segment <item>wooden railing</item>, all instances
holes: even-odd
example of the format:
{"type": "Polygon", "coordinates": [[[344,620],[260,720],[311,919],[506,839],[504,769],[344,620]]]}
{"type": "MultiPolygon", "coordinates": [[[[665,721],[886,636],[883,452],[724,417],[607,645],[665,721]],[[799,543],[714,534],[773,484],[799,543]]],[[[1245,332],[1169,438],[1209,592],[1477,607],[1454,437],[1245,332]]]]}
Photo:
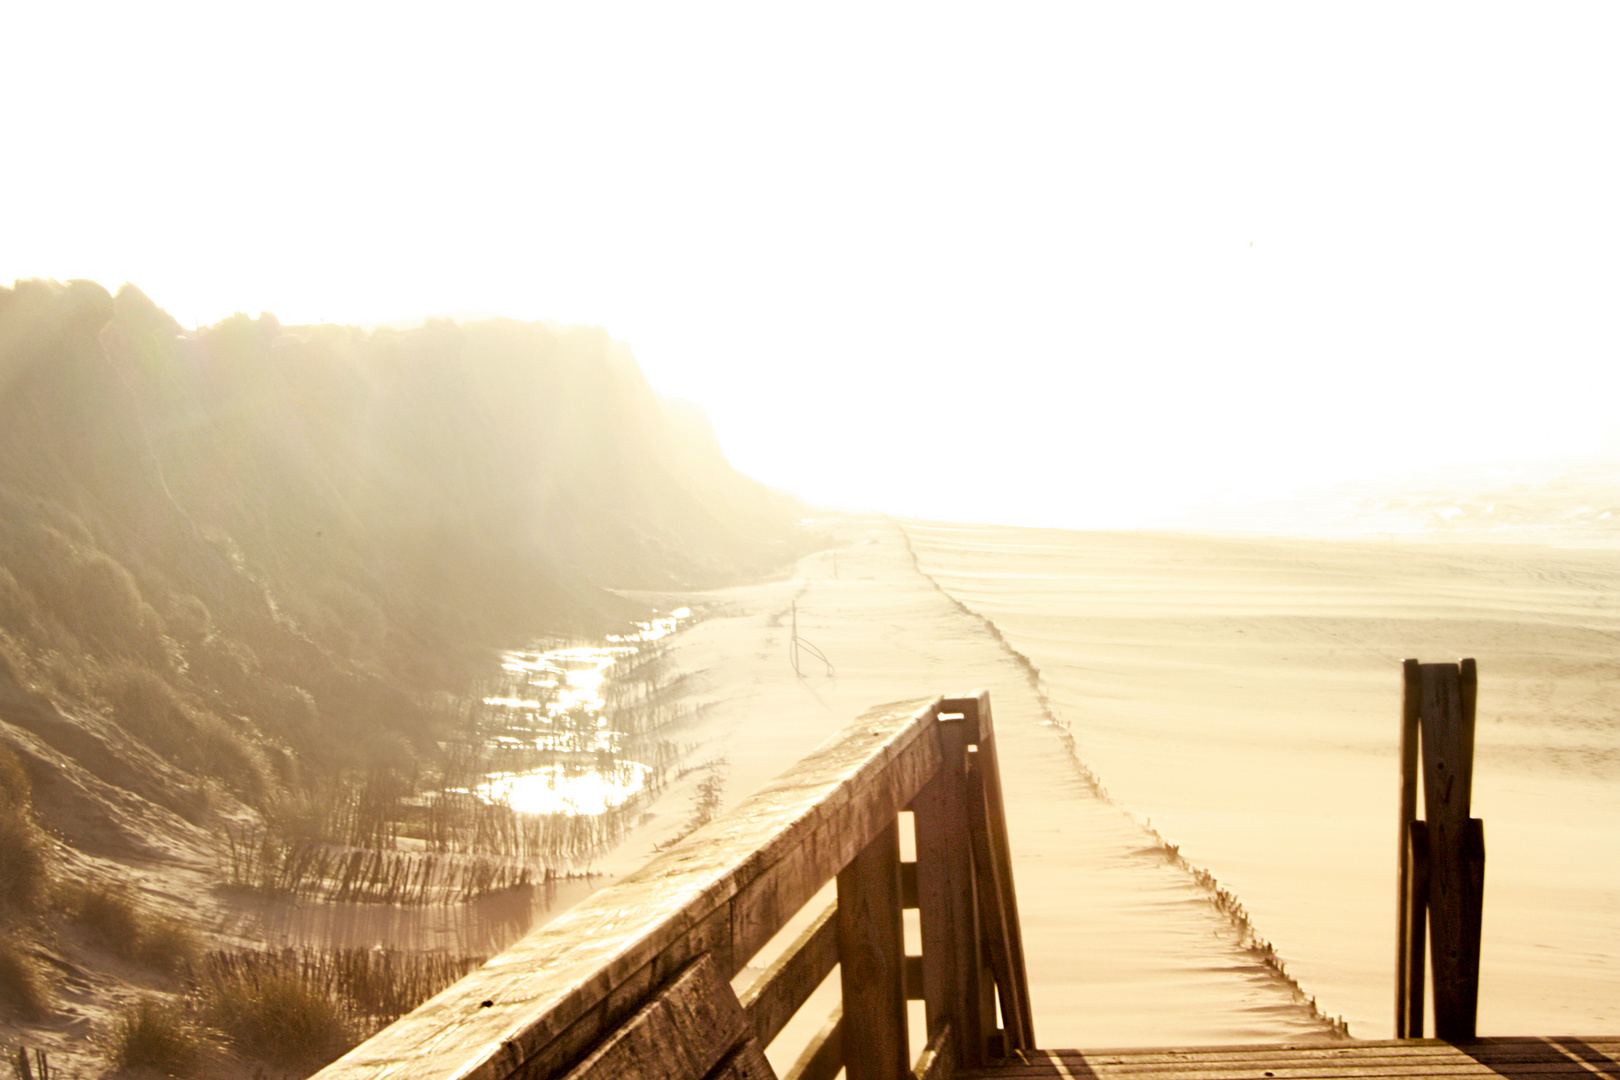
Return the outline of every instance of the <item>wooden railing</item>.
{"type": "Polygon", "coordinates": [[[844,1067],[849,1080],[943,1077],[1035,1046],[988,694],[870,712],[726,816],[702,828],[634,874],[583,902],[323,1070],[319,1080],[533,1080],[640,1077],[686,1080],[775,1077],[763,1051],[837,965],[842,1002],[786,1074],[799,1080],[825,1080],[844,1067]],[[730,981],[835,877],[837,899],[738,997],[730,981]],[[923,1000],[927,1048],[911,1062],[906,1001],[923,1000]],[[905,956],[902,910],[918,908],[922,954],[905,956]],[[917,860],[901,862],[900,813],[911,810],[917,860]]]}

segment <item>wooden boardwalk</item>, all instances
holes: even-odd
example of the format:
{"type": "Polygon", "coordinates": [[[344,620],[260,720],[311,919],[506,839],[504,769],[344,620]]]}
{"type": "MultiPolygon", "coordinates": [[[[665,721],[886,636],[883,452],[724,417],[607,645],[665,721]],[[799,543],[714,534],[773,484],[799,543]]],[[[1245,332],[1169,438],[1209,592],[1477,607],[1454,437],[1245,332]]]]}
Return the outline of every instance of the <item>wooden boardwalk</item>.
{"type": "Polygon", "coordinates": [[[1375,1078],[1509,1077],[1520,1078],[1560,1077],[1571,1080],[1589,1076],[1620,1077],[1620,1037],[1602,1038],[1487,1038],[1459,1044],[1423,1039],[1304,1044],[1151,1049],[1032,1051],[1010,1061],[954,1074],[960,1078],[1063,1078],[1067,1080],[1264,1080],[1369,1080],[1375,1078]]]}
{"type": "MultiPolygon", "coordinates": [[[[947,1080],[951,1077],[1108,1077],[1129,1080],[1495,1076],[1620,1076],[1620,1037],[1425,1040],[1109,1051],[1050,1051],[1037,1049],[988,694],[875,709],[729,813],[537,931],[316,1075],[327,1080],[778,1080],[764,1052],[827,980],[837,985],[839,1001],[830,1015],[810,1017],[816,1031],[780,1080],[947,1080]],[[925,1051],[913,1062],[907,1001],[923,1002],[925,1051]],[[907,955],[902,921],[907,908],[917,912],[922,954],[907,955]],[[902,862],[899,834],[908,814],[917,858],[902,862]],[[737,993],[732,982],[748,966],[765,966],[764,973],[737,993]],[[837,900],[817,909],[825,887],[835,883],[837,900]]],[[[1409,664],[1408,728],[1442,710],[1472,718],[1470,667],[1409,664]]],[[[1402,902],[1411,932],[1402,938],[1403,986],[1422,987],[1414,941],[1440,912],[1428,891],[1406,884],[1402,902]]],[[[1446,784],[1455,804],[1415,827],[1411,795],[1402,795],[1402,844],[1455,823],[1468,835],[1466,785],[1446,784]]],[[[1410,880],[1446,879],[1441,866],[1415,847],[1410,880]]],[[[1461,863],[1452,876],[1466,886],[1483,862],[1461,863]]],[[[1421,998],[1402,997],[1400,1013],[1421,1018],[1421,998]]],[[[1472,1008],[1457,1020],[1472,1032],[1472,1008]]]]}

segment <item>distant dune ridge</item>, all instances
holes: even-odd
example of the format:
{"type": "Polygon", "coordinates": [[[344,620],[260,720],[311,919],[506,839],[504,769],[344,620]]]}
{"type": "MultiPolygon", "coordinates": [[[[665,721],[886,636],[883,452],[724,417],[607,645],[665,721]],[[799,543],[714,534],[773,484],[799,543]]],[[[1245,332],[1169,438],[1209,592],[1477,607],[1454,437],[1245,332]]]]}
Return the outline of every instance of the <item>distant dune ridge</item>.
{"type": "MultiPolygon", "coordinates": [[[[152,858],[206,877],[223,825],[292,804],[321,784],[350,773],[410,777],[438,752],[457,697],[492,667],[495,652],[547,637],[600,634],[644,613],[618,590],[696,588],[753,576],[792,561],[801,509],[794,499],[732,471],[697,407],[663,400],[648,387],[631,353],[600,329],[432,319],[416,330],[281,325],[269,314],[186,331],[135,287],[28,280],[0,290],[0,747],[28,773],[40,822],[68,842],[57,861],[60,877],[100,873],[86,858],[152,858]]],[[[0,925],[17,914],[0,902],[0,925]]]]}
{"type": "MultiPolygon", "coordinates": [[[[333,735],[380,727],[412,739],[413,694],[450,687],[493,648],[517,646],[541,634],[602,631],[637,611],[608,588],[696,587],[747,576],[786,561],[797,503],[731,470],[696,407],[662,402],[645,383],[631,355],[602,331],[493,320],[464,326],[435,320],[415,330],[280,326],[272,315],[235,317],[189,333],[130,284],[112,296],[93,282],[24,281],[0,292],[0,679],[80,702],[162,699],[153,709],[246,718],[258,732],[305,753],[343,753],[333,735]]],[[[249,790],[263,784],[260,761],[213,761],[249,790]]]]}

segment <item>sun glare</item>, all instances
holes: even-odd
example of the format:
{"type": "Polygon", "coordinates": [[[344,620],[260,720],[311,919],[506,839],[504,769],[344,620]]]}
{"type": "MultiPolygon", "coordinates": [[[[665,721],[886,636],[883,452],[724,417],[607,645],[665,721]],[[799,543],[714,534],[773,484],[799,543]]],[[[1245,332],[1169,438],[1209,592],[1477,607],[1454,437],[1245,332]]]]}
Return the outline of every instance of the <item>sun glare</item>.
{"type": "Polygon", "coordinates": [[[1612,138],[1620,96],[1613,8],[1179,6],[1153,10],[1034,5],[996,11],[913,6],[819,7],[812,13],[723,7],[530,9],[478,4],[453,18],[363,15],[361,9],[158,6],[81,17],[37,4],[0,49],[13,118],[5,232],[0,275],[133,281],[187,326],[269,309],[285,323],[394,321],[431,314],[485,313],[601,325],[632,347],[656,388],[701,403],[739,468],[817,501],[957,518],[1128,524],[1164,508],[1447,462],[1586,454],[1610,436],[1617,332],[1606,306],[1618,281],[1620,151],[1612,138]]]}

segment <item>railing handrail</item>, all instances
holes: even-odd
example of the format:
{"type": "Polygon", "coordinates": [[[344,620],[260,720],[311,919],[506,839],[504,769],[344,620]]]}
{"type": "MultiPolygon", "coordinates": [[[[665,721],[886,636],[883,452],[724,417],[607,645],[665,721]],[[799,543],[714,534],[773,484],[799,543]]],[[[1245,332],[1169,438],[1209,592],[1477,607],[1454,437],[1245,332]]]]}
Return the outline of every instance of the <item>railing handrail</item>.
{"type": "Polygon", "coordinates": [[[580,1068],[583,1075],[613,1075],[612,1053],[636,1053],[636,1038],[679,1057],[666,1032],[699,1028],[721,1042],[667,1075],[707,1076],[725,1054],[728,1076],[770,1072],[759,1051],[837,961],[844,962],[844,1021],[830,1024],[793,1074],[814,1077],[847,1062],[850,1078],[899,1075],[888,1063],[869,1067],[872,1040],[905,1043],[905,997],[924,998],[929,1019],[929,1075],[947,1075],[952,1062],[978,1062],[1002,1049],[1034,1046],[987,694],[872,709],[785,774],[644,866],[536,931],[323,1070],[319,1080],[548,1080],[580,1068]],[[728,982],[834,876],[839,881],[839,910],[821,918],[739,1002],[728,982]],[[908,891],[922,909],[924,957],[907,962],[898,943],[902,894],[908,891]],[[907,872],[900,868],[896,821],[907,808],[915,811],[919,862],[907,872]],[[997,999],[1008,1031],[996,1031],[997,999]],[[899,1034],[889,1029],[897,1007],[899,1034]]]}

